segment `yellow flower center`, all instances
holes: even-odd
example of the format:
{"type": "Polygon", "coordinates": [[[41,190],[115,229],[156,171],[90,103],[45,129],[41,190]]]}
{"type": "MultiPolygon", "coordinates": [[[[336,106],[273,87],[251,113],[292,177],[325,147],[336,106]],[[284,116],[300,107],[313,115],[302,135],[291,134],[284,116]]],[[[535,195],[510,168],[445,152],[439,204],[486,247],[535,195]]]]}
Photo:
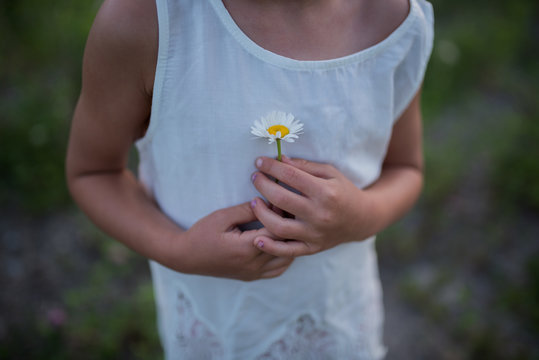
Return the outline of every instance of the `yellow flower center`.
{"type": "Polygon", "coordinates": [[[289,134],[289,130],[286,126],[280,125],[274,125],[270,127],[266,130],[272,135],[276,135],[278,131],[279,132],[280,132],[282,138],[289,134]]]}

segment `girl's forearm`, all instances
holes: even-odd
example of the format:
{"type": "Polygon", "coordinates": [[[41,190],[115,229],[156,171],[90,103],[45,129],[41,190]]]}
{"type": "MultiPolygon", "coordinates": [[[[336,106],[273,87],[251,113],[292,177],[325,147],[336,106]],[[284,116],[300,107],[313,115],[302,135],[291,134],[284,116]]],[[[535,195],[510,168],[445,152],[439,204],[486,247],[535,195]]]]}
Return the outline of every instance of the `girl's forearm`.
{"type": "Polygon", "coordinates": [[[173,260],[166,255],[176,254],[177,250],[171,250],[181,244],[179,239],[184,231],[165,215],[161,211],[157,205],[129,170],[117,171],[89,173],[68,177],[68,184],[73,197],[81,208],[98,227],[111,236],[145,257],[152,259],[169,266],[177,268],[179,264],[172,264],[173,260]]]}
{"type": "Polygon", "coordinates": [[[263,229],[240,232],[235,226],[256,220],[248,202],[238,205],[218,210],[202,218],[187,231],[181,229],[163,213],[130,172],[124,171],[91,173],[74,177],[69,180],[70,188],[73,196],[89,217],[103,230],[145,257],[152,259],[173,270],[185,273],[245,280],[254,280],[279,276],[286,270],[293,260],[292,258],[278,258],[263,254],[253,245],[254,237],[271,235],[263,229]]]}
{"type": "Polygon", "coordinates": [[[375,234],[383,230],[404,216],[413,206],[419,197],[423,184],[423,173],[421,169],[413,166],[399,165],[384,165],[380,178],[368,188],[364,190],[370,199],[372,214],[372,229],[371,233],[375,234]]]}

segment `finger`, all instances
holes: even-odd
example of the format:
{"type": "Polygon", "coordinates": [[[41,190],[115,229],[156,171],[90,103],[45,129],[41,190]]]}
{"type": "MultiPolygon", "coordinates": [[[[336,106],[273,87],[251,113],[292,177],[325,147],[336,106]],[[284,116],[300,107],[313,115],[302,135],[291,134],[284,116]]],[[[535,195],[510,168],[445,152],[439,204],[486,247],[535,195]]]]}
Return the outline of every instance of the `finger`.
{"type": "Polygon", "coordinates": [[[272,255],[262,252],[262,254],[269,258],[263,260],[266,262],[262,264],[260,268],[262,272],[265,272],[273,270],[285,266],[289,266],[295,258],[287,257],[276,257],[272,255]]]}
{"type": "Polygon", "coordinates": [[[216,224],[218,228],[226,230],[230,230],[238,225],[248,223],[257,220],[257,219],[251,207],[249,201],[238,205],[218,210],[214,214],[216,224]]]}
{"type": "Polygon", "coordinates": [[[297,220],[281,217],[274,212],[259,198],[256,198],[250,203],[257,218],[271,234],[282,239],[302,239],[305,232],[304,225],[297,220]]]}
{"type": "Polygon", "coordinates": [[[320,190],[321,185],[316,177],[289,164],[265,157],[260,157],[256,160],[255,164],[258,170],[273,177],[299,191],[309,196],[316,194],[320,190]]]}
{"type": "Polygon", "coordinates": [[[251,237],[251,240],[258,236],[264,236],[269,237],[273,239],[278,241],[280,240],[284,240],[284,238],[281,238],[270,232],[267,228],[263,227],[262,228],[252,231],[252,233],[248,234],[244,234],[251,237]]]}
{"type": "Polygon", "coordinates": [[[278,276],[288,269],[291,264],[294,260],[294,258],[275,257],[264,253],[267,256],[271,256],[272,260],[268,261],[265,265],[261,267],[261,278],[270,278],[278,276]]]}
{"type": "Polygon", "coordinates": [[[285,258],[296,257],[313,254],[314,252],[306,242],[293,240],[285,241],[276,241],[268,237],[260,236],[255,239],[254,243],[257,248],[262,251],[268,254],[275,256],[279,258],[285,258]]]}
{"type": "Polygon", "coordinates": [[[254,186],[260,193],[264,197],[272,204],[285,211],[300,217],[304,217],[311,213],[312,206],[309,205],[310,201],[305,197],[295,193],[272,181],[262,173],[258,172],[252,176],[254,186]]]}
{"type": "Polygon", "coordinates": [[[276,258],[275,256],[267,254],[261,251],[252,245],[255,238],[258,237],[271,238],[276,241],[280,241],[284,240],[276,236],[270,232],[265,228],[262,228],[254,230],[249,230],[239,233],[239,237],[241,241],[241,243],[250,248],[250,256],[261,266],[266,263],[276,258]]]}
{"type": "Polygon", "coordinates": [[[281,275],[288,269],[289,265],[288,265],[275,269],[265,272],[261,274],[260,279],[268,279],[277,277],[281,275]]]}
{"type": "Polygon", "coordinates": [[[282,154],[282,162],[286,164],[294,167],[308,173],[312,175],[320,178],[327,179],[334,177],[335,169],[331,165],[327,164],[314,162],[303,159],[292,159],[282,154]]]}

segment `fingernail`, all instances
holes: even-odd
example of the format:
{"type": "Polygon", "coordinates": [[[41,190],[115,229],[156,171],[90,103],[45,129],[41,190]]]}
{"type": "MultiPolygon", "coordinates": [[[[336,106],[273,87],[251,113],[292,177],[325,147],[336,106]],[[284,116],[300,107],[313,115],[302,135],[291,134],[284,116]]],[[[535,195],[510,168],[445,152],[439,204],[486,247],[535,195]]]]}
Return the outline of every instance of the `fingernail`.
{"type": "Polygon", "coordinates": [[[260,239],[257,243],[257,247],[259,248],[263,248],[264,246],[264,242],[261,240],[260,239]]]}
{"type": "Polygon", "coordinates": [[[256,161],[256,165],[258,168],[262,166],[263,161],[262,158],[258,158],[256,161]]]}
{"type": "Polygon", "coordinates": [[[291,159],[289,157],[283,154],[280,156],[282,156],[282,160],[287,160],[288,161],[291,159]]]}
{"type": "Polygon", "coordinates": [[[250,204],[251,208],[255,208],[256,204],[256,199],[253,199],[250,204]]]}
{"type": "Polygon", "coordinates": [[[254,182],[257,176],[257,173],[253,173],[251,177],[251,181],[254,182]]]}

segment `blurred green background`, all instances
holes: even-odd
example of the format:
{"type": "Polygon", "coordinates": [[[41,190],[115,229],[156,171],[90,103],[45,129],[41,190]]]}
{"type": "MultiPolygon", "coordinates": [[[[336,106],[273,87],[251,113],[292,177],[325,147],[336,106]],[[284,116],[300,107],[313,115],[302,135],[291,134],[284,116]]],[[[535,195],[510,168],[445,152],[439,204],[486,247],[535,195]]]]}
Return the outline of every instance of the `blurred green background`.
{"type": "MultiPolygon", "coordinates": [[[[500,1],[433,0],[436,17],[436,40],[424,87],[423,105],[425,129],[426,187],[418,204],[408,216],[379,236],[378,248],[387,312],[386,338],[389,346],[388,359],[539,359],[539,65],[539,4],[536,0],[500,1]]],[[[80,87],[80,68],[85,39],[100,2],[91,0],[42,2],[37,0],[0,1],[0,204],[0,359],[156,359],[161,355],[155,327],[153,297],[146,261],[96,230],[72,204],[67,193],[63,171],[69,124],[80,87]]]]}

